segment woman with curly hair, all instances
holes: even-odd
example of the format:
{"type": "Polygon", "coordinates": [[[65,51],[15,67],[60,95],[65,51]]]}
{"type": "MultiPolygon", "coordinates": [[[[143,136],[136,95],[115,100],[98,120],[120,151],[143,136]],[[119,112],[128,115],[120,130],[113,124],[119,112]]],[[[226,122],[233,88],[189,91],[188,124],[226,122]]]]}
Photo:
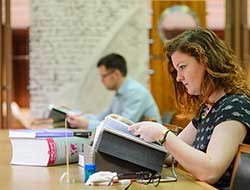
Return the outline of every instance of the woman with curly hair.
{"type": "Polygon", "coordinates": [[[177,104],[180,110],[187,111],[192,111],[196,113],[195,117],[191,121],[178,136],[177,136],[161,124],[150,122],[141,122],[130,126],[129,130],[147,141],[159,141],[175,159],[183,167],[198,179],[213,185],[218,188],[223,189],[229,188],[229,184],[232,171],[233,161],[235,157],[240,143],[250,143],[250,92],[248,84],[242,68],[236,60],[232,50],[210,30],[202,28],[198,28],[186,31],[173,39],[167,42],[165,49],[168,62],[168,68],[173,85],[177,104]]]}

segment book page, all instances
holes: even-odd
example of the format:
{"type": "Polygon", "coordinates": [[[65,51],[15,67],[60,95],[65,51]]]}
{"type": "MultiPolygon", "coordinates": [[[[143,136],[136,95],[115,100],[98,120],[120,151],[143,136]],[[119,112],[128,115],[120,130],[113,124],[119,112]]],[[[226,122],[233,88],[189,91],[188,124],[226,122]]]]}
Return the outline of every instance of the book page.
{"type": "Polygon", "coordinates": [[[133,124],[133,122],[121,116],[112,114],[112,115],[107,116],[102,122],[98,128],[97,126],[96,132],[93,143],[93,149],[96,150],[98,149],[99,143],[102,137],[103,130],[122,137],[133,141],[137,143],[145,145],[163,152],[167,152],[166,151],[161,145],[155,143],[149,142],[144,141],[144,140],[128,131],[128,124],[133,124]]]}
{"type": "Polygon", "coordinates": [[[121,131],[128,134],[133,135],[132,133],[128,131],[129,124],[130,125],[134,124],[135,123],[130,120],[126,118],[116,114],[110,114],[112,115],[108,115],[105,119],[103,125],[103,127],[114,129],[118,131],[121,131]]]}
{"type": "Polygon", "coordinates": [[[93,148],[95,151],[97,147],[103,131],[106,128],[114,129],[115,130],[126,134],[133,135],[132,133],[128,131],[128,126],[134,123],[128,119],[116,114],[112,114],[105,117],[105,118],[101,123],[96,129],[96,130],[93,142],[93,148]]]}
{"type": "Polygon", "coordinates": [[[103,130],[103,120],[97,128],[96,127],[95,135],[93,141],[92,150],[96,150],[95,151],[97,150],[97,145],[98,145],[101,138],[101,137],[103,130]]]}

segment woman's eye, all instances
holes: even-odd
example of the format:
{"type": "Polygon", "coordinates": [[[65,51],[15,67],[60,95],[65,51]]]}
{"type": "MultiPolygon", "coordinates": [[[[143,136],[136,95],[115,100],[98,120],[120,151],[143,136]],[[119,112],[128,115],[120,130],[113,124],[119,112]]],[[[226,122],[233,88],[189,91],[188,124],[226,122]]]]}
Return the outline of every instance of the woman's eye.
{"type": "Polygon", "coordinates": [[[183,70],[186,66],[185,65],[182,65],[178,67],[180,68],[178,69],[183,70]]]}

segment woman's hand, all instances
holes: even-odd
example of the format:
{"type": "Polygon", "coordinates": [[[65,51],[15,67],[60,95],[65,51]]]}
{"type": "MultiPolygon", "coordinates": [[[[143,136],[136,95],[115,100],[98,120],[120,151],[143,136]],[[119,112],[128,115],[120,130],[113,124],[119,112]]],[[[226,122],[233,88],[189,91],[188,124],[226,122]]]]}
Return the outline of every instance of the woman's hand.
{"type": "Polygon", "coordinates": [[[138,135],[144,140],[148,142],[152,142],[157,141],[157,142],[161,139],[163,138],[164,134],[167,129],[167,128],[162,125],[158,123],[154,122],[144,121],[146,122],[141,122],[134,124],[130,126],[129,126],[128,130],[133,133],[133,134],[137,136],[138,135]]]}

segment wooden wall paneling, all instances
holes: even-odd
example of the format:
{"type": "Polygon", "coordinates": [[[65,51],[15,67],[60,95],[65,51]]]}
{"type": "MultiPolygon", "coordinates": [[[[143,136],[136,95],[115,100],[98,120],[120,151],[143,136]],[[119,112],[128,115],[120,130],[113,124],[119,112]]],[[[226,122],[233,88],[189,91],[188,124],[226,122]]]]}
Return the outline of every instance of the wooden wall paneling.
{"type": "Polygon", "coordinates": [[[152,40],[152,44],[150,47],[150,68],[155,72],[151,75],[150,79],[150,83],[152,95],[153,95],[158,105],[160,112],[163,113],[163,89],[164,91],[163,85],[164,87],[163,78],[163,66],[164,62],[163,49],[163,44],[162,44],[158,35],[158,27],[157,29],[158,20],[162,11],[163,11],[166,5],[165,4],[168,2],[161,2],[165,5],[165,6],[161,6],[161,3],[158,1],[152,1],[152,11],[153,9],[152,18],[152,29],[150,35],[150,36],[152,40]]]}
{"type": "Polygon", "coordinates": [[[242,59],[242,63],[246,70],[248,75],[249,75],[248,71],[249,71],[250,60],[249,45],[250,47],[249,38],[248,20],[249,18],[248,17],[248,13],[246,12],[250,11],[249,9],[248,11],[247,0],[243,0],[241,6],[241,10],[242,10],[240,14],[241,14],[241,23],[242,21],[241,28],[242,29],[241,33],[242,39],[241,37],[242,59]]]}
{"type": "MultiPolygon", "coordinates": [[[[249,64],[250,60],[250,28],[249,26],[248,33],[248,42],[249,46],[248,49],[248,75],[249,87],[250,85],[250,62],[249,64]]],[[[248,11],[250,11],[249,9],[248,11]]],[[[249,17],[248,19],[250,19],[249,17]]]]}
{"type": "MultiPolygon", "coordinates": [[[[249,47],[250,44],[249,39],[249,30],[247,24],[247,8],[248,8],[247,4],[247,0],[237,1],[232,0],[228,0],[227,2],[226,0],[226,21],[225,38],[226,42],[231,46],[235,53],[238,60],[246,71],[247,72],[249,72],[250,56],[249,47]]],[[[250,78],[249,74],[248,75],[250,78]]]]}
{"type": "Polygon", "coordinates": [[[150,46],[150,69],[154,70],[150,78],[151,93],[152,93],[157,103],[159,108],[162,115],[166,112],[175,112],[176,110],[173,95],[171,92],[171,84],[168,76],[165,57],[163,51],[164,45],[159,35],[158,28],[158,24],[161,14],[165,9],[175,5],[185,5],[191,8],[196,14],[199,17],[201,26],[205,26],[206,22],[205,17],[205,0],[197,1],[186,1],[178,0],[180,1],[157,0],[152,0],[152,27],[150,32],[150,36],[152,40],[152,44],[150,46]]]}
{"type": "Polygon", "coordinates": [[[5,97],[6,105],[6,121],[4,127],[6,128],[10,128],[11,124],[12,116],[11,110],[12,94],[12,37],[11,32],[12,34],[11,23],[11,15],[10,0],[5,0],[5,18],[4,31],[3,29],[4,35],[4,42],[3,53],[5,69],[6,80],[5,91],[6,99],[5,97]]]}
{"type": "Polygon", "coordinates": [[[0,129],[3,128],[3,117],[2,102],[3,104],[2,89],[3,84],[2,81],[3,77],[2,73],[3,69],[2,70],[3,64],[3,53],[2,55],[3,49],[3,35],[2,28],[3,30],[2,25],[3,27],[2,18],[2,7],[3,9],[2,2],[3,4],[2,0],[0,2],[0,24],[1,22],[0,29],[0,129]]]}
{"type": "Polygon", "coordinates": [[[29,82],[29,28],[25,28],[21,29],[13,29],[13,100],[21,107],[29,107],[29,102],[30,96],[28,88],[29,82]]]}
{"type": "Polygon", "coordinates": [[[234,16],[234,36],[233,38],[235,50],[237,56],[240,57],[240,42],[241,42],[238,37],[240,36],[240,30],[241,22],[240,11],[239,13],[240,9],[240,1],[235,1],[234,6],[235,13],[234,16]]]}
{"type": "Polygon", "coordinates": [[[231,15],[232,15],[232,2],[231,4],[228,0],[226,3],[226,19],[225,23],[226,21],[225,28],[225,40],[228,44],[232,46],[232,38],[231,38],[233,18],[231,15]]]}
{"type": "Polygon", "coordinates": [[[13,72],[13,80],[16,82],[13,82],[13,101],[14,101],[21,107],[29,107],[29,94],[28,90],[29,72],[29,61],[27,57],[21,57],[17,58],[17,57],[13,59],[13,66],[14,64],[13,72]]]}

